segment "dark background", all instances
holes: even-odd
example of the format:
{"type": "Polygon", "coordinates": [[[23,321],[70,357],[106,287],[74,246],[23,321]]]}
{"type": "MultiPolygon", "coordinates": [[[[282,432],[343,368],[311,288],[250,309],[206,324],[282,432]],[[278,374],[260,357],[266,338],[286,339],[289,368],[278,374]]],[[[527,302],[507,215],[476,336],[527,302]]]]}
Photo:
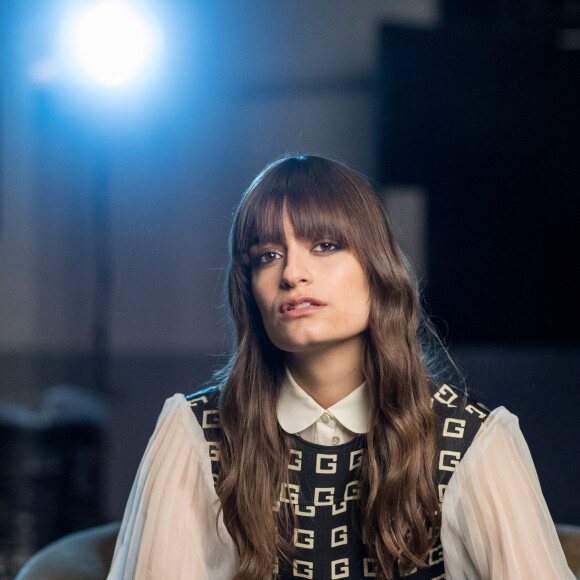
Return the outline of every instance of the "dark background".
{"type": "Polygon", "coordinates": [[[382,182],[420,182],[429,192],[429,275],[427,297],[433,311],[446,320],[456,340],[486,340],[506,342],[570,342],[576,340],[578,317],[576,310],[579,293],[577,225],[580,214],[580,111],[580,52],[558,50],[554,31],[539,24],[505,29],[492,23],[469,22],[431,31],[384,27],[382,37],[384,104],[382,182]]]}

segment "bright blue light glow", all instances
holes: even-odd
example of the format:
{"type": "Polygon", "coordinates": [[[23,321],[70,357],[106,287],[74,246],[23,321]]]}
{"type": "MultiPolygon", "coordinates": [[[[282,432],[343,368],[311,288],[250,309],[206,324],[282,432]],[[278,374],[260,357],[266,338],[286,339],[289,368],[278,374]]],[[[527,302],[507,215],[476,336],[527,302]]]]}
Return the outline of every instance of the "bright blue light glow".
{"type": "Polygon", "coordinates": [[[128,84],[143,74],[156,58],[160,43],[157,29],[149,20],[134,7],[120,1],[106,0],[89,6],[70,19],[66,33],[70,55],[80,70],[91,79],[103,85],[114,87],[128,84]]]}

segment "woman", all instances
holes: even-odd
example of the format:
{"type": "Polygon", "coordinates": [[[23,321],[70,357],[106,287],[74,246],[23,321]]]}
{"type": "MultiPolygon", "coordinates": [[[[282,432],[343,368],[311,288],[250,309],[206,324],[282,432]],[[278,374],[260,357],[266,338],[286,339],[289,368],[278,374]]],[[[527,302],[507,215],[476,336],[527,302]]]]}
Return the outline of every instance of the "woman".
{"type": "Polygon", "coordinates": [[[377,197],[365,179],[340,163],[318,156],[284,158],[264,169],[242,198],[232,226],[228,297],[236,332],[234,353],[228,366],[221,372],[219,384],[189,397],[175,395],[166,403],[140,467],[125,514],[109,578],[164,579],[366,578],[461,579],[524,579],[571,578],[540,489],[529,452],[514,416],[502,408],[490,412],[453,388],[440,384],[427,363],[428,324],[422,316],[417,290],[406,269],[377,197]]]}

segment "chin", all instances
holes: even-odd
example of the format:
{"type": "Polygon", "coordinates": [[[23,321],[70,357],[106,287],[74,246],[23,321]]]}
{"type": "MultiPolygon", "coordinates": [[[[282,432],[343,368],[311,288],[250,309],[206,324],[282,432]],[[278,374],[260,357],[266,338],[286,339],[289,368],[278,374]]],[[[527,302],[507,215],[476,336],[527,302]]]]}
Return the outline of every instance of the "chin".
{"type": "Polygon", "coordinates": [[[281,350],[287,352],[301,352],[310,349],[316,348],[320,343],[320,341],[311,337],[275,337],[273,340],[270,336],[270,339],[275,346],[281,350]]]}
{"type": "Polygon", "coordinates": [[[310,337],[304,337],[304,338],[280,341],[273,343],[281,350],[288,353],[296,353],[313,352],[317,350],[326,348],[334,343],[334,341],[310,337]]]}
{"type": "Polygon", "coordinates": [[[317,345],[316,343],[313,344],[309,342],[277,342],[279,343],[274,343],[276,347],[285,352],[290,353],[299,353],[304,352],[315,349],[317,345]]]}

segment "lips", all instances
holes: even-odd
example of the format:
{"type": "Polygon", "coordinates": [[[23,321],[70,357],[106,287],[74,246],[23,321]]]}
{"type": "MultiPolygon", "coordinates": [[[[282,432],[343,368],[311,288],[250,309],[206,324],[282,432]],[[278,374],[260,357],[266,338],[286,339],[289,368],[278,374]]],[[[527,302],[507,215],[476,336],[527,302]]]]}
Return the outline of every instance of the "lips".
{"type": "Polygon", "coordinates": [[[293,311],[301,310],[305,310],[309,308],[320,307],[325,306],[325,303],[313,297],[306,296],[303,296],[292,299],[286,300],[280,307],[280,312],[283,314],[293,311]]]}

